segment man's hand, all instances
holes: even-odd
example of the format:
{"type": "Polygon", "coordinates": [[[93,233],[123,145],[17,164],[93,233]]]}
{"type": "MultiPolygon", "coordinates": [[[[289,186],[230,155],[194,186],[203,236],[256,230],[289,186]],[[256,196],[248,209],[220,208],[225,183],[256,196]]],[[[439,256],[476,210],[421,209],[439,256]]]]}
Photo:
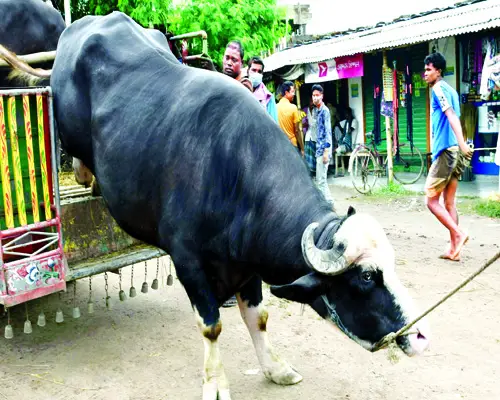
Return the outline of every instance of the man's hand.
{"type": "Polygon", "coordinates": [[[464,143],[462,147],[461,145],[460,148],[463,153],[466,157],[466,158],[471,159],[473,155],[473,149],[471,149],[468,145],[464,143]]]}
{"type": "Polygon", "coordinates": [[[305,154],[304,150],[301,150],[301,154],[303,158],[305,154]]]}
{"type": "Polygon", "coordinates": [[[328,164],[329,161],[328,152],[325,152],[323,155],[323,162],[324,164],[328,164]]]}

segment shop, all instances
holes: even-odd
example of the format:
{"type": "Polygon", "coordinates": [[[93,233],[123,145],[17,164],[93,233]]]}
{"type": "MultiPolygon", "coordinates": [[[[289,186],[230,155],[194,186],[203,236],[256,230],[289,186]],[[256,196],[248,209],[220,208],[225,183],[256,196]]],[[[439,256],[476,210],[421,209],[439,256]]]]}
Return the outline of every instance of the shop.
{"type": "Polygon", "coordinates": [[[461,119],[465,134],[468,140],[473,141],[476,150],[472,161],[472,174],[477,175],[499,175],[500,155],[499,142],[500,118],[500,30],[496,29],[457,37],[460,81],[460,88],[462,107],[462,115],[461,119]]]}
{"type": "MultiPolygon", "coordinates": [[[[424,65],[423,61],[428,53],[428,45],[426,43],[393,50],[386,51],[387,63],[392,72],[396,71],[395,76],[396,91],[398,96],[396,100],[397,105],[394,109],[397,122],[397,133],[400,140],[412,142],[423,154],[428,153],[430,148],[428,118],[429,109],[427,84],[423,80],[424,65]]],[[[373,133],[376,139],[384,138],[386,130],[385,119],[381,114],[381,110],[383,87],[383,51],[365,54],[365,70],[363,78],[363,111],[365,122],[365,131],[373,133]]]]}
{"type": "Polygon", "coordinates": [[[381,108],[392,108],[391,125],[396,121],[397,137],[403,141],[410,141],[429,159],[432,143],[432,136],[430,131],[431,93],[423,78],[425,56],[437,50],[444,54],[448,64],[443,78],[461,95],[461,121],[466,138],[474,143],[476,149],[468,178],[479,175],[499,175],[500,155],[498,133],[500,129],[500,95],[498,91],[500,84],[500,2],[481,1],[472,3],[461,3],[443,10],[433,10],[418,16],[403,16],[390,23],[382,23],[370,28],[359,28],[346,32],[336,33],[333,37],[313,43],[295,47],[276,53],[265,59],[266,71],[276,76],[285,70],[300,74],[295,77],[297,86],[301,86],[298,99],[303,109],[309,103],[311,85],[317,81],[325,86],[325,100],[335,106],[352,108],[359,127],[358,143],[364,141],[366,133],[374,133],[380,140],[386,136],[385,118],[381,108]],[[360,56],[362,61],[362,72],[354,76],[342,77],[338,69],[339,59],[360,56]],[[388,73],[393,76],[392,86],[397,88],[396,103],[391,101],[381,102],[388,73]],[[383,54],[387,57],[387,67],[383,75],[383,54]]]}
{"type": "Polygon", "coordinates": [[[354,117],[358,123],[358,129],[361,133],[357,139],[353,138],[353,142],[364,142],[364,135],[363,98],[362,94],[363,54],[337,58],[317,63],[308,63],[279,69],[267,75],[266,85],[270,90],[274,89],[278,101],[280,95],[279,90],[281,84],[285,81],[293,81],[296,87],[296,94],[295,103],[305,114],[311,103],[312,86],[317,83],[324,88],[324,102],[330,110],[332,118],[332,126],[345,118],[345,111],[349,106],[352,110],[354,117]]]}

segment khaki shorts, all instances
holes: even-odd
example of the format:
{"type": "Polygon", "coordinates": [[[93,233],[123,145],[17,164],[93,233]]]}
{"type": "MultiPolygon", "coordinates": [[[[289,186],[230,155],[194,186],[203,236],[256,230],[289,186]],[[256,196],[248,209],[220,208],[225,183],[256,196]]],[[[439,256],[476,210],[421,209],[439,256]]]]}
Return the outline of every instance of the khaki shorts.
{"type": "Polygon", "coordinates": [[[458,146],[453,146],[443,151],[431,165],[425,185],[425,192],[428,197],[434,197],[442,193],[452,178],[459,179],[466,167],[470,165],[470,159],[460,150],[458,146]]]}

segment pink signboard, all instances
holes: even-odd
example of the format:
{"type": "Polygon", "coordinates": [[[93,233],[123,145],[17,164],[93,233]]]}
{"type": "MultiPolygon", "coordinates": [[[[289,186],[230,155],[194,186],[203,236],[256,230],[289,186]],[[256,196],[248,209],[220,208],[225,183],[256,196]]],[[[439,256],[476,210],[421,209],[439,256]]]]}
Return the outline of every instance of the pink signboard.
{"type": "Polygon", "coordinates": [[[341,57],[335,59],[336,65],[336,69],[338,73],[339,79],[360,77],[363,76],[363,54],[357,54],[357,55],[341,57]]]}
{"type": "Polygon", "coordinates": [[[340,57],[326,61],[308,64],[306,67],[305,82],[310,83],[335,80],[347,78],[354,78],[363,76],[363,54],[356,54],[356,55],[340,57]]]}

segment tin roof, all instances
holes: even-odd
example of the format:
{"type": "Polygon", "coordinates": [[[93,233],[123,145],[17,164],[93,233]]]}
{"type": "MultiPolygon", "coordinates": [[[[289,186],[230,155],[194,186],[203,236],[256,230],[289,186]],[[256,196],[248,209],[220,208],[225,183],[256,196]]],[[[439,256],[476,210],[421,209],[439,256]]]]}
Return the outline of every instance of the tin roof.
{"type": "Polygon", "coordinates": [[[370,28],[363,28],[338,34],[338,36],[330,39],[324,39],[318,42],[303,45],[275,53],[264,60],[266,72],[272,71],[287,65],[313,63],[327,60],[342,56],[368,52],[381,49],[388,49],[400,46],[429,41],[431,40],[500,27],[500,0],[490,0],[477,2],[468,2],[444,9],[438,9],[412,16],[403,16],[388,24],[380,23],[370,28]]]}

